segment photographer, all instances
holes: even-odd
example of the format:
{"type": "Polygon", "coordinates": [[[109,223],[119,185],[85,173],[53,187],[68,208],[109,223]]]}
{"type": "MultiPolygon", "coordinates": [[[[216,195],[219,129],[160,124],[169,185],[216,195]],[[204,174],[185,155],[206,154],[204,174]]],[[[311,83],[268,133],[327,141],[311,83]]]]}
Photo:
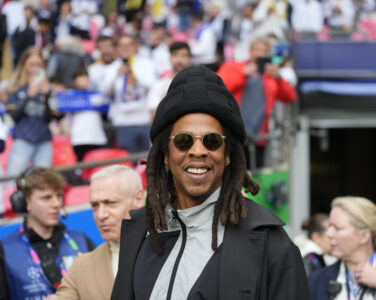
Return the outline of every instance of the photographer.
{"type": "MultiPolygon", "coordinates": [[[[250,49],[250,57],[248,61],[242,62],[231,61],[223,64],[218,71],[218,75],[221,77],[229,91],[234,95],[240,106],[242,116],[244,120],[247,136],[262,135],[268,133],[268,124],[269,118],[274,107],[275,101],[291,102],[296,99],[296,93],[293,87],[285,80],[280,75],[278,65],[271,62],[269,41],[265,38],[256,38],[252,43],[250,49]]],[[[265,141],[260,141],[256,146],[257,167],[263,166],[263,158],[265,141]]]]}
{"type": "Polygon", "coordinates": [[[32,47],[27,49],[22,55],[17,69],[13,75],[11,90],[12,95],[7,102],[6,107],[9,114],[15,123],[13,135],[13,145],[11,150],[7,168],[7,174],[11,175],[16,175],[20,173],[32,162],[34,166],[47,167],[52,165],[52,147],[51,142],[52,136],[48,125],[54,115],[49,106],[49,98],[51,93],[49,81],[46,77],[44,68],[45,64],[40,52],[37,48],[32,47]]]}

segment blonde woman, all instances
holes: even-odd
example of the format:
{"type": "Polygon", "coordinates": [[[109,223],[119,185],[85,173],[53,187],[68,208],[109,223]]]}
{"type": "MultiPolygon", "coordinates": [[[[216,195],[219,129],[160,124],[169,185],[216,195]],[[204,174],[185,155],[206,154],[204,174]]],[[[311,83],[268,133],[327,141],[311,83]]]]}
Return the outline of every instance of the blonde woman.
{"type": "Polygon", "coordinates": [[[330,220],[329,227],[326,233],[330,241],[332,251],[331,254],[340,260],[335,264],[315,272],[309,277],[309,281],[312,300],[323,300],[327,299],[346,300],[352,300],[357,299],[368,300],[375,299],[376,277],[375,247],[376,231],[376,205],[372,202],[364,197],[338,197],[333,200],[329,220],[330,220]]]}
{"type": "Polygon", "coordinates": [[[7,111],[14,121],[13,144],[10,154],[7,169],[7,174],[17,175],[26,169],[31,161],[35,166],[44,167],[49,167],[52,163],[52,147],[51,142],[52,136],[48,126],[52,116],[48,100],[51,94],[49,82],[45,74],[45,63],[40,52],[37,48],[32,47],[27,49],[22,55],[17,69],[13,75],[11,90],[11,95],[7,102],[7,111]]]}

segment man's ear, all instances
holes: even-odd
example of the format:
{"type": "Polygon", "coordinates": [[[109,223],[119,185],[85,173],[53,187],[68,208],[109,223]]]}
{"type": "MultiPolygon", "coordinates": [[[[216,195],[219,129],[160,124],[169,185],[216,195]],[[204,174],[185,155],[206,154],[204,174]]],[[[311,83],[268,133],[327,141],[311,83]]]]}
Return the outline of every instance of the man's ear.
{"type": "Polygon", "coordinates": [[[228,153],[229,154],[225,154],[225,165],[226,167],[230,165],[231,160],[230,159],[230,154],[228,153]]]}
{"type": "Polygon", "coordinates": [[[135,201],[135,209],[138,209],[144,206],[145,204],[145,191],[142,189],[141,189],[136,192],[135,201]]]}

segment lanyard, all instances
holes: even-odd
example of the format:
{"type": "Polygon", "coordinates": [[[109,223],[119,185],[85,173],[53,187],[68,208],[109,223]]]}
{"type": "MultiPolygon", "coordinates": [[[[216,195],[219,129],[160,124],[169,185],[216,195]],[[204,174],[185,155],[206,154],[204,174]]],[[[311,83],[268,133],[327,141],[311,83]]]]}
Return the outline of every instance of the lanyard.
{"type": "MultiPolygon", "coordinates": [[[[357,284],[353,278],[347,267],[346,268],[345,272],[346,276],[346,286],[347,296],[347,300],[351,300],[351,294],[356,298],[360,294],[359,300],[362,300],[366,290],[366,287],[360,284],[357,284]]],[[[375,258],[375,252],[373,252],[369,262],[372,266],[375,258]]]]}
{"type": "MultiPolygon", "coordinates": [[[[40,270],[44,272],[41,266],[41,263],[39,257],[37,253],[33,248],[30,243],[23,227],[21,228],[20,228],[19,232],[23,240],[28,248],[33,262],[35,266],[37,266],[40,270]]],[[[63,236],[72,249],[76,252],[76,255],[79,255],[79,248],[77,244],[70,236],[66,231],[64,231],[63,236]]],[[[62,277],[66,274],[67,270],[64,266],[64,264],[61,264],[60,271],[62,277]]],[[[58,283],[53,286],[56,288],[61,284],[59,283],[58,283]]]]}

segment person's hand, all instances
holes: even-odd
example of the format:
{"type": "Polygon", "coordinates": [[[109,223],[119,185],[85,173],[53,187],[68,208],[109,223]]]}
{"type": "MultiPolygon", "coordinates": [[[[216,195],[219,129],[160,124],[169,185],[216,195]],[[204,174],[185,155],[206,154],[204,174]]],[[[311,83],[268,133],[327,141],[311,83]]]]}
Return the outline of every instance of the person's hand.
{"type": "Polygon", "coordinates": [[[46,300],[56,300],[59,298],[54,294],[52,294],[50,295],[43,299],[46,300]]]}
{"type": "Polygon", "coordinates": [[[252,76],[257,74],[258,73],[257,68],[257,64],[250,62],[249,62],[244,66],[243,70],[243,74],[247,76],[252,76]]]}
{"type": "Polygon", "coordinates": [[[367,262],[368,263],[359,264],[356,268],[354,272],[354,277],[357,282],[372,288],[376,288],[376,268],[367,262]]]}
{"type": "Polygon", "coordinates": [[[28,87],[27,92],[28,97],[31,98],[35,97],[35,96],[39,91],[39,87],[40,83],[38,82],[34,82],[36,81],[31,80],[28,87]]]}
{"type": "Polygon", "coordinates": [[[279,68],[279,66],[275,64],[270,63],[266,63],[268,64],[265,64],[265,73],[266,73],[278,80],[280,79],[279,68]]]}
{"type": "Polygon", "coordinates": [[[118,76],[129,75],[127,74],[131,73],[131,68],[129,64],[124,63],[119,69],[118,72],[118,76]]]}
{"type": "Polygon", "coordinates": [[[39,85],[39,92],[42,94],[47,95],[50,90],[50,84],[48,80],[46,79],[42,81],[41,81],[39,85]]]}

